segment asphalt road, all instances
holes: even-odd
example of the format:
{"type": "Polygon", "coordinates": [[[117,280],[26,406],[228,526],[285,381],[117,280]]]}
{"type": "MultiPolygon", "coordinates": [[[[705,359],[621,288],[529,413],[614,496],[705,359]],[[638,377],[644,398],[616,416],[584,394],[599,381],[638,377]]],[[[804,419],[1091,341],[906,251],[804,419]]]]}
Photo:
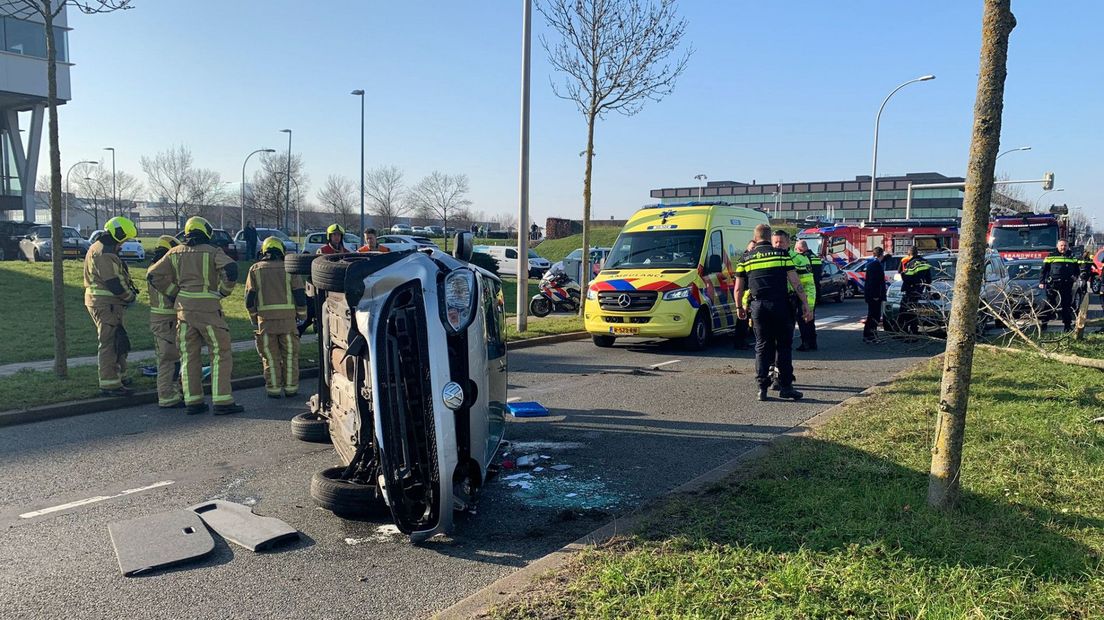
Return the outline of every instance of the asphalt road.
{"type": "Polygon", "coordinates": [[[701,354],[639,340],[600,351],[587,340],[519,351],[510,355],[510,397],[539,401],[551,409],[553,417],[508,421],[511,455],[538,455],[542,471],[505,470],[487,484],[476,515],[458,515],[454,535],[414,547],[386,521],[345,521],[313,506],[307,492],[310,475],[339,461],[328,445],[300,443],[290,437],[288,420],[304,409],[302,402],[268,401],[260,389],[239,393],[247,413],[223,418],[161,412],[149,406],[0,429],[0,617],[79,617],[304,618],[325,617],[420,618],[446,607],[508,573],[601,525],[611,517],[722,463],[934,352],[931,348],[896,344],[862,345],[856,321],[866,308],[859,300],[821,307],[820,352],[796,355],[797,384],[807,397],[802,402],[755,402],[752,352],[734,352],[726,339],[701,354]],[[143,577],[121,577],[108,534],[107,523],[187,507],[214,497],[252,504],[259,514],[281,518],[304,533],[301,542],[273,552],[255,554],[217,539],[215,554],[202,562],[143,577]],[[74,502],[69,508],[30,514],[74,502]]]}

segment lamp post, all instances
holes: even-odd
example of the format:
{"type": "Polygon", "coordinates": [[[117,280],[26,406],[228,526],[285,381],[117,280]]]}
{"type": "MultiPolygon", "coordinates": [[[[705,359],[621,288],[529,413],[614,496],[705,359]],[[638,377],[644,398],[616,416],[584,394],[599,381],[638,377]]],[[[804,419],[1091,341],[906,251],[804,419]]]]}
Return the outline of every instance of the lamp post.
{"type": "MultiPolygon", "coordinates": [[[[99,229],[99,221],[98,198],[94,201],[94,223],[95,229],[99,229]]],[[[102,190],[106,197],[106,188],[103,183],[103,182],[96,178],[92,177],[83,177],[87,181],[94,181],[100,186],[101,192],[102,190]]]]}
{"type": "Polygon", "coordinates": [[[103,149],[112,152],[112,215],[116,215],[117,208],[116,179],[116,172],[115,147],[106,147],[103,149]]]}
{"type": "MultiPolygon", "coordinates": [[[[516,327],[519,333],[527,330],[529,262],[529,169],[531,54],[531,0],[522,0],[522,37],[521,62],[520,135],[519,170],[518,241],[516,309],[516,327]]],[[[447,245],[447,230],[444,237],[447,245]]]]}
{"type": "Polygon", "coordinates": [[[699,181],[698,194],[698,201],[702,200],[703,187],[705,183],[708,179],[707,175],[703,174],[698,174],[693,177],[699,181]]]}
{"type": "Polygon", "coordinates": [[[361,110],[360,125],[360,228],[358,232],[363,233],[366,227],[365,218],[365,204],[364,200],[365,190],[365,165],[364,158],[365,148],[364,125],[364,98],[365,92],[362,88],[351,91],[352,95],[360,97],[361,110]]]}
{"type": "Polygon", "coordinates": [[[70,194],[69,175],[74,168],[79,165],[86,164],[99,165],[99,162],[87,160],[85,161],[80,161],[72,165],[66,172],[66,194],[64,204],[65,211],[64,216],[64,225],[69,226],[68,218],[69,210],[69,198],[70,194]]]}
{"type": "MultiPolygon", "coordinates": [[[[297,180],[294,180],[296,191],[296,218],[297,222],[296,231],[296,236],[301,238],[301,189],[297,180]]],[[[276,172],[277,177],[281,176],[284,173],[276,172]]],[[[290,210],[287,216],[290,217],[290,210]]]]}
{"type": "MultiPolygon", "coordinates": [[[[290,214],[290,194],[291,172],[291,161],[292,129],[281,129],[280,132],[288,134],[288,141],[287,162],[286,170],[287,178],[285,190],[285,214],[284,219],[285,227],[288,226],[288,221],[290,214]]],[[[277,228],[279,228],[279,221],[277,221],[277,228]]]]}
{"type": "Polygon", "coordinates": [[[871,179],[868,220],[873,222],[875,199],[877,163],[879,126],[881,113],[892,96],[897,92],[906,86],[913,83],[932,80],[936,76],[928,74],[908,81],[900,85],[890,92],[881,105],[877,114],[875,123],[871,179]]]}
{"type": "Polygon", "coordinates": [[[261,148],[250,153],[244,160],[242,170],[241,195],[241,219],[239,231],[244,230],[245,222],[245,171],[247,163],[252,156],[258,153],[274,153],[276,150],[269,148],[261,148]]]}
{"type": "Polygon", "coordinates": [[[1035,212],[1038,212],[1039,204],[1041,200],[1047,193],[1054,192],[1060,192],[1064,191],[1064,188],[1058,188],[1056,189],[1046,190],[1036,199],[1035,204],[1035,212]]]}
{"type": "Polygon", "coordinates": [[[1030,146],[1021,146],[1021,147],[1010,149],[1005,151],[998,154],[997,159],[998,159],[1004,155],[1008,154],[1012,152],[1023,151],[1028,151],[1033,148],[1030,146]]]}

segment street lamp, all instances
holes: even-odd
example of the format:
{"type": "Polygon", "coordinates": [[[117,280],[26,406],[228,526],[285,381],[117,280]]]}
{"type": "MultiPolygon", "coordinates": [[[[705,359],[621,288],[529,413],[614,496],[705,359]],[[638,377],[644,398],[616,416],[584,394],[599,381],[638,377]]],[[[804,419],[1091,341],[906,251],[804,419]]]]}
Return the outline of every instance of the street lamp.
{"type": "Polygon", "coordinates": [[[76,166],[84,164],[99,165],[99,162],[88,160],[80,161],[72,165],[66,172],[66,193],[64,205],[65,209],[64,218],[64,225],[68,226],[69,202],[70,189],[69,180],[69,175],[76,166]]]}
{"type": "Polygon", "coordinates": [[[998,154],[997,159],[1007,154],[1012,152],[1023,151],[1028,151],[1033,148],[1030,146],[1021,146],[1021,147],[1010,149],[1005,151],[998,154]]]}
{"type": "Polygon", "coordinates": [[[360,145],[360,228],[358,232],[362,232],[366,229],[365,218],[365,207],[364,203],[365,189],[365,169],[364,155],[365,149],[364,126],[364,109],[365,91],[361,89],[356,89],[351,92],[352,95],[360,97],[361,108],[360,145]]]}
{"type": "MultiPolygon", "coordinates": [[[[98,198],[94,201],[94,219],[95,229],[99,229],[99,221],[98,198]]],[[[83,177],[87,181],[93,181],[97,183],[100,187],[101,191],[106,195],[106,188],[103,183],[103,182],[96,178],[92,177],[83,177]]]]}
{"type": "MultiPolygon", "coordinates": [[[[301,189],[297,180],[294,180],[296,191],[297,200],[296,201],[296,217],[297,221],[296,232],[296,237],[301,237],[301,189]]],[[[281,176],[284,173],[276,172],[277,177],[281,176]]]]}
{"type": "Polygon", "coordinates": [[[103,149],[112,152],[112,214],[115,215],[117,210],[116,176],[116,172],[115,147],[106,147],[103,149]]]}
{"type": "Polygon", "coordinates": [[[1036,199],[1035,204],[1035,210],[1036,214],[1038,212],[1039,204],[1041,200],[1047,193],[1054,192],[1060,192],[1064,191],[1064,188],[1058,188],[1056,189],[1046,190],[1036,199]]]}
{"type": "Polygon", "coordinates": [[[874,131],[874,138],[871,181],[870,192],[869,212],[868,221],[874,221],[874,213],[876,182],[877,161],[878,147],[878,138],[881,113],[891,97],[897,92],[906,86],[913,83],[932,80],[936,76],[928,74],[908,81],[900,85],[890,92],[881,105],[877,114],[874,131]]]}
{"type": "Polygon", "coordinates": [[[698,199],[700,202],[702,198],[703,187],[708,178],[706,174],[698,174],[693,177],[700,182],[699,186],[698,199]]]}
{"type": "MultiPolygon", "coordinates": [[[[290,213],[290,194],[291,172],[291,155],[292,133],[292,129],[281,129],[280,132],[288,134],[288,142],[287,163],[286,172],[287,176],[285,202],[285,226],[287,226],[290,213]]],[[[277,221],[277,228],[279,228],[279,221],[277,221]]]]}
{"type": "Polygon", "coordinates": [[[261,148],[250,153],[244,160],[242,170],[241,195],[241,221],[239,231],[243,231],[245,224],[245,171],[247,163],[252,156],[258,153],[274,153],[276,150],[269,148],[261,148]]]}

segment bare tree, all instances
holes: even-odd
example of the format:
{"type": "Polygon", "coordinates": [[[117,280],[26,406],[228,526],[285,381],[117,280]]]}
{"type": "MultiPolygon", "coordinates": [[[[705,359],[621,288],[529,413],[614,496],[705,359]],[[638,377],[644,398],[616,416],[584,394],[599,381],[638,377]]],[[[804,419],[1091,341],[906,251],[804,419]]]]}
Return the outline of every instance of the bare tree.
{"type": "Polygon", "coordinates": [[[333,214],[333,218],[348,230],[355,209],[359,204],[357,194],[357,189],[353,181],[344,176],[336,175],[330,175],[322,189],[318,193],[318,199],[326,210],[333,214]]]}
{"type": "Polygon", "coordinates": [[[396,219],[406,214],[409,210],[410,206],[406,198],[406,193],[404,185],[404,176],[401,170],[393,165],[379,167],[367,172],[365,180],[365,197],[369,204],[370,213],[381,221],[382,227],[389,228],[394,224],[396,219]]]}
{"type": "MultiPolygon", "coordinates": [[[[54,248],[62,247],[62,179],[57,108],[57,52],[54,21],[67,6],[71,6],[87,14],[107,13],[130,8],[130,0],[3,0],[0,4],[0,15],[23,19],[37,17],[43,20],[46,41],[48,130],[49,137],[51,238],[54,248]]],[[[54,323],[54,371],[57,377],[67,377],[67,346],[65,329],[64,280],[61,252],[53,252],[52,257],[52,287],[54,323]]]]}
{"type": "MultiPolygon", "coordinates": [[[[586,121],[587,135],[583,189],[583,256],[588,254],[590,225],[595,123],[611,110],[630,117],[638,113],[649,100],[658,101],[672,92],[677,79],[684,70],[692,52],[690,48],[676,56],[686,30],[686,21],[677,15],[676,0],[546,0],[537,4],[537,9],[560,38],[554,44],[541,35],[541,42],[553,67],[566,75],[562,87],[552,86],[555,95],[574,102],[586,121]]],[[[587,290],[589,274],[584,272],[581,287],[587,290]]]]}
{"type": "MultiPolygon", "coordinates": [[[[410,190],[410,201],[416,213],[421,217],[442,222],[442,226],[447,229],[450,217],[463,219],[463,211],[473,203],[465,197],[469,191],[468,177],[464,174],[451,175],[434,170],[410,190]]],[[[448,237],[446,232],[444,249],[448,252],[448,237]]]]}
{"type": "Polygon", "coordinates": [[[163,217],[170,218],[179,226],[185,218],[198,214],[200,207],[214,203],[223,193],[221,177],[217,172],[208,169],[196,168],[190,149],[181,145],[161,152],[151,158],[143,156],[140,160],[140,165],[147,176],[151,201],[151,207],[163,217]]]}
{"type": "Polygon", "coordinates": [[[309,180],[304,171],[302,156],[294,153],[291,160],[291,200],[287,201],[286,194],[288,183],[286,177],[288,165],[286,152],[262,155],[260,169],[254,174],[251,185],[249,206],[254,212],[246,218],[269,223],[273,226],[290,229],[289,223],[294,223],[294,211],[297,196],[302,195],[309,191],[309,180]],[[284,213],[285,208],[290,206],[292,213],[284,213]]]}
{"type": "Polygon", "coordinates": [[[979,78],[974,113],[974,120],[960,234],[960,250],[954,284],[951,312],[944,358],[941,390],[929,478],[928,505],[940,509],[951,509],[957,504],[960,487],[962,450],[976,338],[976,328],[986,253],[986,234],[992,197],[995,164],[999,149],[1009,36],[1016,23],[1010,7],[1010,0],[984,0],[979,78]]]}
{"type": "MultiPolygon", "coordinates": [[[[995,185],[992,198],[993,206],[992,214],[1005,214],[1031,212],[1032,206],[1027,200],[1026,191],[1022,185],[1015,184],[995,185]]],[[[1009,175],[1003,173],[996,176],[996,181],[1007,181],[1012,179],[1009,175]]]]}

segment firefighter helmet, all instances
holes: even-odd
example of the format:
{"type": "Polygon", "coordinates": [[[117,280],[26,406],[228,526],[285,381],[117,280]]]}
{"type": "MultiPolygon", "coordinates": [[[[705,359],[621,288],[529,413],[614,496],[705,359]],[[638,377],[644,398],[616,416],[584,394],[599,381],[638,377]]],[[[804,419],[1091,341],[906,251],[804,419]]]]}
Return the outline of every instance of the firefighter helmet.
{"type": "Polygon", "coordinates": [[[261,254],[268,254],[277,253],[282,257],[285,255],[285,247],[282,241],[278,238],[274,236],[269,236],[263,241],[261,248],[261,254]]]}
{"type": "Polygon", "coordinates": [[[184,227],[185,236],[199,236],[207,240],[211,240],[213,233],[213,228],[209,221],[199,216],[195,216],[188,219],[184,227]]]}
{"type": "Polygon", "coordinates": [[[114,240],[119,243],[137,237],[137,230],[135,224],[128,218],[118,216],[110,219],[105,223],[104,231],[114,240]]]}
{"type": "Polygon", "coordinates": [[[179,245],[179,241],[175,237],[168,235],[162,235],[157,238],[156,247],[159,249],[169,250],[179,245]]]}
{"type": "Polygon", "coordinates": [[[327,237],[335,232],[340,233],[343,235],[345,231],[341,225],[335,223],[330,225],[327,229],[327,237]]]}

